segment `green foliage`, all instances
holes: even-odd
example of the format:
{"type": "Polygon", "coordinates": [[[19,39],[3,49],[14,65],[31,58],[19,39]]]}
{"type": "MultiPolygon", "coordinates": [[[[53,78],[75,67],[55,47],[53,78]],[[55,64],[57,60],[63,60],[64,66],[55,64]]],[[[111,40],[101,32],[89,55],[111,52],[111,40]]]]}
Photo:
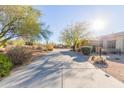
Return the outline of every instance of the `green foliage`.
{"type": "Polygon", "coordinates": [[[61,34],[61,37],[60,37],[64,44],[65,42],[65,44],[70,46],[74,46],[75,49],[77,45],[78,47],[78,45],[80,41],[80,40],[88,38],[88,37],[90,34],[88,28],[88,24],[84,23],[76,23],[73,25],[67,26],[61,34]]]}
{"type": "Polygon", "coordinates": [[[81,49],[82,53],[85,55],[90,55],[91,51],[92,51],[92,47],[88,46],[83,46],[81,49]]]}
{"type": "Polygon", "coordinates": [[[13,48],[12,48],[7,51],[7,55],[10,59],[12,61],[13,65],[21,65],[26,62],[29,61],[32,56],[32,54],[31,50],[27,47],[28,48],[24,47],[17,46],[13,48]]]}
{"type": "Polygon", "coordinates": [[[12,66],[12,64],[10,60],[6,55],[2,54],[0,54],[0,78],[6,76],[10,73],[10,70],[12,66]]]}
{"type": "Polygon", "coordinates": [[[84,39],[82,41],[81,39],[79,43],[80,45],[81,46],[86,46],[90,43],[87,42],[89,41],[84,39]]]}
{"type": "Polygon", "coordinates": [[[13,45],[17,46],[21,46],[25,45],[25,41],[22,39],[17,39],[13,41],[13,45]]]}
{"type": "Polygon", "coordinates": [[[3,48],[5,46],[1,45],[0,48],[3,48]]]}
{"type": "Polygon", "coordinates": [[[40,17],[40,12],[32,7],[30,6],[0,6],[0,14],[1,18],[0,23],[2,24],[0,24],[2,28],[1,27],[0,36],[0,44],[2,45],[6,43],[9,39],[16,37],[22,37],[26,39],[24,40],[28,40],[39,34],[41,30],[39,20],[38,22],[39,15],[40,17]]]}
{"type": "Polygon", "coordinates": [[[46,45],[46,49],[49,51],[52,51],[54,49],[54,45],[51,43],[50,43],[46,45]]]}
{"type": "Polygon", "coordinates": [[[88,40],[82,39],[77,43],[76,47],[79,48],[82,46],[86,46],[89,45],[88,40]]]}
{"type": "Polygon", "coordinates": [[[40,11],[36,9],[31,6],[10,6],[4,5],[6,6],[0,6],[0,24],[2,28],[1,27],[0,34],[0,46],[3,45],[5,45],[7,41],[13,38],[21,37],[25,40],[23,41],[30,42],[35,42],[33,41],[38,40],[42,38],[46,40],[47,42],[49,38],[52,33],[53,32],[49,31],[49,26],[46,26],[39,21],[39,17],[42,16],[42,12],[41,14],[40,11]]]}
{"type": "Polygon", "coordinates": [[[33,44],[33,42],[29,41],[25,42],[25,46],[26,45],[32,46],[33,44]]]}
{"type": "Polygon", "coordinates": [[[92,49],[92,53],[95,53],[96,51],[96,46],[93,46],[92,49]]]}

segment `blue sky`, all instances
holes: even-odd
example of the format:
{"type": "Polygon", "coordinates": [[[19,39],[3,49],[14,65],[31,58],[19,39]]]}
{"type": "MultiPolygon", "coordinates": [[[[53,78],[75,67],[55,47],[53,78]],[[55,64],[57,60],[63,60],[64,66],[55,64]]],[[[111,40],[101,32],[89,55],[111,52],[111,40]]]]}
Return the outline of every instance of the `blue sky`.
{"type": "Polygon", "coordinates": [[[39,9],[43,14],[42,18],[41,16],[42,21],[49,25],[50,25],[50,29],[54,34],[51,36],[50,41],[57,42],[59,42],[59,39],[61,31],[63,31],[63,28],[68,24],[74,23],[77,22],[82,22],[86,21],[88,22],[92,20],[92,21],[98,18],[102,18],[105,19],[107,24],[104,30],[99,31],[95,32],[96,36],[101,35],[124,31],[124,6],[118,6],[120,5],[112,6],[113,5],[107,6],[95,6],[95,5],[93,6],[89,5],[91,6],[84,5],[80,6],[76,5],[72,6],[73,5],[65,6],[58,6],[60,5],[50,6],[43,5],[41,6],[35,6],[35,8],[39,9]]]}

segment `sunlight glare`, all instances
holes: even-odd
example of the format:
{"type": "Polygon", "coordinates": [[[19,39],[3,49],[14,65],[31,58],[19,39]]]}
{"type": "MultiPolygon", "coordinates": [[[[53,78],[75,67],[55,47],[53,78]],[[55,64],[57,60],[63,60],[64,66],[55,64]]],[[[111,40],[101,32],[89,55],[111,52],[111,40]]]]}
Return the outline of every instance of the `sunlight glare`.
{"type": "Polygon", "coordinates": [[[106,21],[103,19],[96,19],[92,22],[91,26],[93,26],[91,28],[96,31],[104,30],[104,29],[106,26],[106,21]]]}

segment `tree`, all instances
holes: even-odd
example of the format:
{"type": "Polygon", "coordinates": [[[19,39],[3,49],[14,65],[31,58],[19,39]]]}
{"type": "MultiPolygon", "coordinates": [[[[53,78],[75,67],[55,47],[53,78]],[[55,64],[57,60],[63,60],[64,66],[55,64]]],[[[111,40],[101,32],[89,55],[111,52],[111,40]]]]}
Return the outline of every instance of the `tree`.
{"type": "Polygon", "coordinates": [[[39,23],[38,19],[41,14],[39,11],[30,6],[0,6],[0,45],[3,45],[4,44],[9,40],[13,38],[19,37],[23,37],[26,40],[30,39],[35,36],[39,35],[39,34],[41,31],[40,23],[39,23]]]}
{"type": "Polygon", "coordinates": [[[89,41],[88,43],[89,40],[83,39],[81,39],[77,45],[76,47],[79,48],[81,46],[85,46],[89,45],[89,41]]]}
{"type": "Polygon", "coordinates": [[[89,25],[86,23],[75,23],[75,24],[68,26],[67,26],[61,34],[61,37],[60,37],[63,42],[64,43],[69,46],[71,46],[69,47],[73,46],[73,49],[74,51],[77,45],[80,41],[80,40],[84,39],[84,40],[88,38],[90,33],[89,28],[88,29],[89,25]]]}
{"type": "Polygon", "coordinates": [[[39,39],[43,39],[47,42],[45,43],[48,43],[48,41],[51,35],[53,34],[49,29],[50,26],[45,24],[41,24],[42,31],[40,32],[38,36],[35,37],[39,39]]]}

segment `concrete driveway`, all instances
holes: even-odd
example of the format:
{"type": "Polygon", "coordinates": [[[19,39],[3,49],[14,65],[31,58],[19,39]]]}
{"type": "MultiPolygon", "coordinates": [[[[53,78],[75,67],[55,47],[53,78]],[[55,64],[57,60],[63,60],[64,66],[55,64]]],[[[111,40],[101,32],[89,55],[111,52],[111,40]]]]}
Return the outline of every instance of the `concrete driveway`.
{"type": "Polygon", "coordinates": [[[32,63],[32,64],[18,68],[18,70],[12,73],[11,74],[11,75],[1,81],[0,82],[0,87],[9,87],[24,88],[28,88],[26,87],[33,88],[54,88],[58,87],[60,88],[62,87],[67,88],[72,87],[76,88],[91,87],[124,87],[124,83],[121,82],[111,76],[107,77],[109,76],[104,72],[99,69],[95,68],[94,66],[87,61],[89,57],[81,55],[65,49],[62,50],[56,50],[43,57],[35,59],[32,63]]]}

